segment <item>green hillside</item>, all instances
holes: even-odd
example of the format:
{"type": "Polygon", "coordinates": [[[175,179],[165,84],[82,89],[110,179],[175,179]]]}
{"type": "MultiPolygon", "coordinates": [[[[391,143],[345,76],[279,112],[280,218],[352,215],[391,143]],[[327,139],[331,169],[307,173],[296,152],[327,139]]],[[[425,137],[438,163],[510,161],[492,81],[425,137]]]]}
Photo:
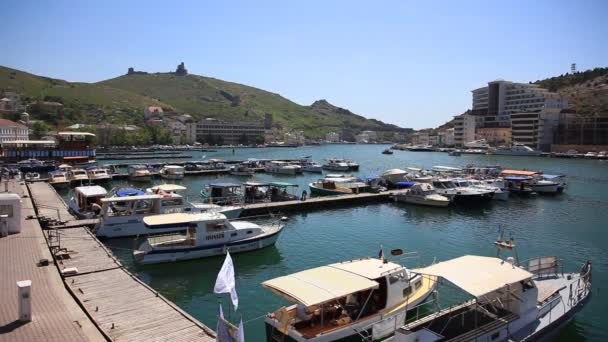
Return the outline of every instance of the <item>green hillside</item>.
{"type": "MultiPolygon", "coordinates": [[[[101,84],[77,83],[33,75],[28,73],[0,66],[0,91],[14,91],[20,94],[26,103],[31,103],[37,101],[55,101],[63,104],[64,108],[51,123],[56,124],[69,124],[77,122],[94,123],[103,121],[114,122],[138,123],[144,120],[137,115],[135,117],[132,113],[140,113],[145,106],[155,105],[169,108],[170,106],[159,101],[131,92],[101,84]]],[[[39,113],[33,112],[34,118],[39,113]]]]}
{"type": "Polygon", "coordinates": [[[173,73],[154,73],[125,75],[98,83],[99,84],[121,89],[156,99],[170,105],[178,111],[188,113],[196,117],[213,117],[224,120],[239,121],[261,121],[266,113],[272,114],[275,124],[285,128],[302,129],[310,136],[320,136],[332,130],[345,130],[355,132],[368,129],[373,130],[390,131],[401,130],[396,126],[387,124],[374,120],[370,120],[330,104],[326,100],[318,101],[310,106],[303,106],[295,103],[277,94],[248,86],[212,78],[194,75],[178,76],[173,73]]]}
{"type": "Polygon", "coordinates": [[[275,126],[287,129],[302,129],[308,137],[320,137],[331,131],[341,132],[345,137],[350,137],[362,130],[371,130],[391,132],[404,130],[396,126],[387,124],[380,121],[367,119],[344,109],[334,106],[323,100],[317,101],[310,106],[299,105],[277,94],[244,85],[196,75],[177,76],[173,73],[137,73],[126,75],[96,83],[70,82],[33,75],[28,73],[0,66],[0,91],[14,91],[20,94],[26,103],[33,103],[37,101],[51,101],[63,103],[64,107],[56,113],[43,113],[37,105],[28,108],[34,119],[42,119],[51,124],[62,126],[74,123],[95,123],[99,122],[143,124],[143,109],[147,106],[157,106],[180,113],[187,113],[196,118],[212,117],[228,121],[262,121],[266,113],[272,114],[275,126]]]}

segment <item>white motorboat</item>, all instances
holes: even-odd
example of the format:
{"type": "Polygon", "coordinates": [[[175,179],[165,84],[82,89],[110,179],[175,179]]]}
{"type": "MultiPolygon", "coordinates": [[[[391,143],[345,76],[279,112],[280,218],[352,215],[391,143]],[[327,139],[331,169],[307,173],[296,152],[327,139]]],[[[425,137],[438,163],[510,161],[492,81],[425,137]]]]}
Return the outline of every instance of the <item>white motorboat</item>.
{"type": "Polygon", "coordinates": [[[498,200],[504,201],[508,200],[509,196],[509,191],[503,190],[505,186],[497,186],[496,180],[492,179],[485,179],[481,180],[471,179],[467,179],[467,181],[470,186],[482,189],[489,190],[494,192],[493,199],[498,200]]]}
{"type": "Polygon", "coordinates": [[[608,158],[608,152],[606,151],[601,151],[597,153],[597,158],[600,159],[604,159],[608,158]]]}
{"type": "Polygon", "coordinates": [[[559,193],[564,190],[562,186],[561,188],[559,183],[553,180],[546,179],[541,176],[534,176],[528,183],[534,192],[541,194],[555,194],[559,193]]]}
{"type": "Polygon", "coordinates": [[[494,150],[489,151],[491,154],[500,155],[525,156],[540,156],[543,152],[532,149],[532,148],[521,143],[513,142],[511,146],[501,146],[494,150]]]}
{"type": "Polygon", "coordinates": [[[471,187],[463,181],[462,184],[457,184],[454,179],[443,179],[439,178],[433,180],[433,184],[438,194],[443,195],[458,203],[471,202],[485,202],[490,201],[493,197],[494,192],[490,190],[475,188],[471,187]]]}
{"type": "Polygon", "coordinates": [[[102,183],[110,181],[112,178],[109,174],[107,170],[107,169],[99,167],[92,167],[87,170],[87,175],[90,182],[95,183],[102,183]]]}
{"type": "Polygon", "coordinates": [[[243,163],[241,164],[235,165],[230,167],[230,172],[228,172],[232,175],[239,176],[250,176],[254,175],[255,171],[251,168],[249,167],[248,163],[243,163]]]}
{"type": "Polygon", "coordinates": [[[346,261],[310,269],[268,280],[262,283],[263,287],[295,304],[290,306],[284,306],[267,315],[265,320],[267,341],[325,342],[350,339],[367,340],[364,336],[369,336],[374,330],[376,339],[391,336],[398,327],[405,323],[406,311],[424,301],[434,290],[436,282],[433,277],[424,277],[398,264],[381,259],[366,258],[346,261]]]}
{"type": "Polygon", "coordinates": [[[68,173],[65,171],[57,170],[55,171],[49,172],[49,184],[56,188],[65,188],[69,187],[70,183],[69,179],[68,178],[68,173]]]}
{"type": "Polygon", "coordinates": [[[557,191],[559,192],[563,192],[563,191],[567,186],[566,177],[565,175],[555,174],[541,174],[540,176],[543,180],[547,180],[558,183],[558,186],[557,191]]]}
{"type": "Polygon", "coordinates": [[[185,174],[185,170],[183,166],[173,165],[166,165],[164,166],[163,166],[159,173],[162,178],[172,180],[179,180],[183,179],[185,174]]]}
{"type": "Polygon", "coordinates": [[[427,183],[420,183],[412,186],[408,191],[403,193],[399,193],[395,195],[395,201],[400,202],[429,206],[440,207],[445,207],[449,205],[450,201],[448,197],[441,195],[437,194],[437,193],[432,185],[427,183]]]}
{"type": "Polygon", "coordinates": [[[88,183],[89,178],[87,173],[85,169],[79,168],[73,168],[69,169],[68,174],[69,179],[72,184],[83,184],[88,183]]]}
{"type": "Polygon", "coordinates": [[[302,172],[301,166],[297,165],[293,165],[283,161],[271,161],[265,164],[265,169],[264,167],[265,172],[270,173],[278,174],[295,175],[302,172]]]}
{"type": "Polygon", "coordinates": [[[186,234],[174,234],[149,237],[133,251],[134,260],[140,264],[152,264],[201,258],[232,253],[251,251],[274,245],[284,227],[280,221],[273,224],[261,226],[252,222],[242,221],[229,221],[223,214],[212,212],[193,214],[179,213],[144,217],[144,224],[148,229],[153,230],[167,228],[181,229],[186,234]]]}
{"type": "Polygon", "coordinates": [[[429,314],[428,307],[439,307],[438,296],[434,296],[434,303],[426,302],[412,310],[408,323],[398,329],[393,338],[386,340],[391,342],[444,341],[537,341],[554,333],[571,320],[588,302],[591,297],[591,262],[587,262],[578,273],[563,273],[556,257],[542,257],[529,260],[527,265],[515,265],[513,258],[502,260],[497,258],[467,255],[413,271],[429,277],[438,277],[454,285],[468,295],[471,299],[456,305],[450,305],[429,314]]]}
{"type": "Polygon", "coordinates": [[[153,230],[147,228],[143,222],[143,217],[173,213],[191,213],[218,212],[230,219],[238,218],[243,208],[238,206],[229,206],[223,207],[218,205],[203,203],[190,203],[177,192],[186,190],[188,188],[175,184],[162,184],[143,191],[138,189],[121,189],[115,192],[113,197],[105,198],[101,200],[102,205],[101,209],[100,220],[95,228],[95,234],[99,237],[112,238],[143,235],[150,235],[170,233],[181,230],[173,228],[160,228],[153,230]]]}
{"type": "Polygon", "coordinates": [[[415,167],[407,167],[408,175],[409,180],[414,182],[421,183],[432,183],[433,178],[432,176],[428,174],[428,172],[423,169],[415,167]]]}
{"type": "Polygon", "coordinates": [[[98,185],[91,186],[85,186],[77,187],[70,192],[69,196],[69,202],[68,204],[69,210],[79,218],[89,219],[95,217],[100,214],[102,206],[102,199],[106,197],[107,193],[106,189],[98,185]]]}
{"type": "Polygon", "coordinates": [[[468,149],[473,149],[486,150],[490,147],[485,139],[478,139],[480,140],[476,140],[464,143],[464,147],[468,149]]]}
{"type": "Polygon", "coordinates": [[[33,181],[40,180],[40,174],[37,172],[26,172],[24,176],[25,181],[33,181]]]}
{"type": "Polygon", "coordinates": [[[351,194],[364,192],[368,192],[370,190],[370,186],[365,182],[357,178],[350,175],[329,174],[324,178],[318,180],[318,181],[310,183],[309,187],[313,195],[321,196],[351,194]]]}
{"type": "Polygon", "coordinates": [[[589,151],[591,152],[587,152],[584,156],[584,158],[592,159],[596,159],[598,156],[599,155],[595,152],[589,151]]]}
{"type": "Polygon", "coordinates": [[[323,166],[319,163],[313,161],[307,158],[303,158],[305,159],[302,159],[300,164],[302,168],[302,171],[306,172],[321,173],[323,172],[323,166]]]}
{"type": "Polygon", "coordinates": [[[345,160],[341,159],[331,158],[333,159],[328,159],[327,163],[323,164],[322,167],[324,169],[334,171],[347,171],[351,170],[351,167],[345,160]]]}
{"type": "Polygon", "coordinates": [[[128,168],[128,177],[130,181],[135,182],[147,182],[151,181],[152,177],[152,175],[150,171],[146,165],[140,164],[135,164],[133,165],[129,165],[128,168]]]}
{"type": "Polygon", "coordinates": [[[396,184],[396,183],[400,182],[409,181],[408,172],[404,170],[400,169],[390,169],[380,174],[380,177],[387,181],[390,185],[396,184]]]}

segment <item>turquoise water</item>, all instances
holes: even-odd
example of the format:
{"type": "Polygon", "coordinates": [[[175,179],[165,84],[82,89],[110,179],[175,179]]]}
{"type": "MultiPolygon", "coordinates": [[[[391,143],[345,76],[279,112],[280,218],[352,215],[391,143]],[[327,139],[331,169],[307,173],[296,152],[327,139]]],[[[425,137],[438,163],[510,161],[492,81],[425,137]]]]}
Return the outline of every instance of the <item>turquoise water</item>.
{"type": "MultiPolygon", "coordinates": [[[[392,156],[379,153],[387,146],[377,145],[328,145],[299,148],[249,149],[225,150],[206,154],[208,158],[236,159],[255,158],[295,158],[310,155],[316,160],[331,157],[349,157],[361,164],[360,176],[379,173],[390,168],[411,166],[428,167],[435,165],[461,166],[471,163],[482,165],[495,164],[511,168],[541,170],[547,173],[562,173],[568,175],[568,189],[561,196],[524,199],[512,198],[507,202],[495,202],[479,208],[428,208],[392,203],[323,210],[290,215],[288,225],[274,248],[233,256],[236,272],[236,280],[240,303],[238,312],[230,312],[230,318],[235,323],[241,316],[245,322],[246,337],[250,341],[261,341],[264,337],[263,319],[254,319],[285,304],[282,299],[261,288],[260,283],[271,278],[313,267],[356,257],[376,256],[381,243],[387,251],[395,247],[418,252],[418,257],[398,260],[411,267],[468,254],[496,256],[493,244],[499,224],[505,225],[508,233],[512,233],[516,241],[520,260],[541,255],[556,255],[563,259],[568,271],[577,271],[588,258],[594,263],[594,295],[591,302],[560,334],[560,339],[566,341],[603,341],[608,339],[608,328],[601,323],[608,312],[608,300],[603,298],[603,283],[608,280],[607,226],[608,218],[608,161],[469,155],[451,157],[444,153],[395,151],[392,156]]],[[[215,328],[217,304],[221,300],[227,313],[228,297],[212,294],[216,275],[223,261],[221,257],[162,265],[135,267],[131,258],[132,239],[107,242],[115,253],[127,267],[168,298],[210,327],[215,328]]],[[[189,188],[189,195],[194,199],[205,184],[217,181],[244,181],[243,178],[227,176],[186,177],[181,183],[189,188]]],[[[275,177],[259,173],[257,180],[279,179],[301,185],[297,193],[307,188],[308,183],[319,178],[315,174],[275,177]]],[[[447,305],[460,298],[450,293],[441,297],[441,305],[447,305]]],[[[109,186],[128,185],[125,181],[109,186]]],[[[194,153],[194,159],[200,159],[202,154],[194,153]]]]}

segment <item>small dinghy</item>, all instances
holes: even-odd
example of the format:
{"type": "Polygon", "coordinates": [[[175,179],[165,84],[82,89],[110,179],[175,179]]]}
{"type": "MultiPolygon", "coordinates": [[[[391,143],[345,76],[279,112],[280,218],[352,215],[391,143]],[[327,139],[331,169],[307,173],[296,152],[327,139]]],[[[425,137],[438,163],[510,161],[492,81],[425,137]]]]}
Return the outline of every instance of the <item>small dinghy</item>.
{"type": "Polygon", "coordinates": [[[500,232],[498,237],[497,239],[494,243],[495,245],[501,248],[506,248],[510,249],[515,248],[515,245],[514,240],[512,236],[510,236],[509,240],[504,240],[504,228],[500,228],[500,232]]]}

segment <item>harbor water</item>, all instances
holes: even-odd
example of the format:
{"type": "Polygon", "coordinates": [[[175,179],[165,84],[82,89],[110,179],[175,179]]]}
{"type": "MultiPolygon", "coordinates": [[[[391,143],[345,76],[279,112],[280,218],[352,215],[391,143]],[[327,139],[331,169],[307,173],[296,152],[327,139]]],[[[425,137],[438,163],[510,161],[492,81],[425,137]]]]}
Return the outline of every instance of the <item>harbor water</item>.
{"type": "MultiPolygon", "coordinates": [[[[560,333],[557,339],[565,341],[608,341],[608,327],[602,324],[608,313],[608,300],[603,297],[603,284],[608,277],[608,161],[573,159],[474,155],[450,156],[446,153],[397,151],[392,155],[380,154],[387,145],[326,145],[294,148],[236,149],[221,149],[216,152],[187,152],[199,161],[203,154],[208,158],[228,159],[267,158],[298,158],[309,155],[316,161],[332,157],[352,158],[361,165],[360,171],[352,174],[360,176],[378,174],[387,169],[411,166],[429,168],[435,165],[462,166],[469,164],[484,165],[499,165],[505,168],[526,169],[567,175],[568,187],[562,195],[527,198],[512,197],[506,202],[495,201],[484,206],[470,207],[430,208],[397,203],[344,207],[290,214],[287,226],[275,246],[254,252],[233,255],[239,304],[237,312],[228,308],[228,296],[213,294],[215,279],[223,261],[223,257],[141,267],[134,265],[131,254],[133,239],[105,241],[123,264],[147,283],[192,315],[211,327],[215,327],[218,302],[223,302],[225,315],[236,324],[242,318],[245,323],[246,340],[262,341],[264,337],[263,315],[289,303],[260,286],[261,282],[275,277],[334,262],[360,257],[377,256],[382,244],[387,256],[390,249],[400,248],[408,252],[417,252],[405,258],[392,260],[414,267],[467,254],[496,256],[497,250],[493,245],[500,225],[505,227],[505,235],[512,235],[515,240],[520,261],[536,256],[555,255],[562,259],[567,271],[578,272],[587,258],[593,261],[593,296],[589,304],[560,333]]],[[[190,200],[200,199],[200,191],[205,184],[216,182],[244,182],[248,178],[226,176],[188,176],[179,183],[187,187],[190,200]]],[[[306,174],[295,176],[274,176],[261,173],[254,176],[257,181],[275,180],[299,184],[298,195],[304,190],[310,193],[307,184],[319,178],[319,174],[306,174]]],[[[451,291],[446,295],[440,294],[440,305],[445,306],[463,300],[462,296],[451,291]]],[[[149,184],[131,185],[126,181],[111,182],[107,187],[130,186],[141,187],[163,182],[159,179],[149,184]]],[[[155,159],[148,162],[158,162],[163,160],[155,159]]]]}

